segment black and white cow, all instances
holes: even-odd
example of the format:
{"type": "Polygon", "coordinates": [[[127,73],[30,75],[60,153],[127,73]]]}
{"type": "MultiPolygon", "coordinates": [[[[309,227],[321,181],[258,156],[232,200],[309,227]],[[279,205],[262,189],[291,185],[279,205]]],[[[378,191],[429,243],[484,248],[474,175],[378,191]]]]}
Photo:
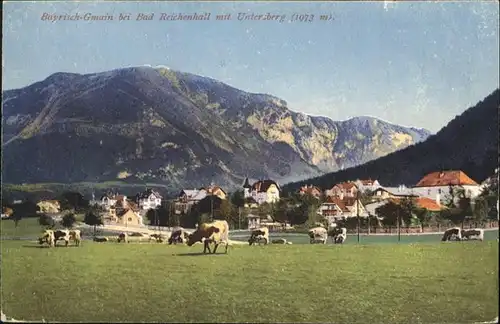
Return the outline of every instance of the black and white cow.
{"type": "Polygon", "coordinates": [[[472,229],[462,230],[462,240],[478,240],[483,241],[484,239],[484,231],[485,230],[476,228],[477,229],[472,229]]]}
{"type": "Polygon", "coordinates": [[[262,240],[266,246],[269,242],[269,229],[266,227],[261,227],[261,228],[253,230],[250,237],[248,241],[250,246],[251,245],[258,242],[259,246],[262,240]]]}
{"type": "Polygon", "coordinates": [[[462,231],[460,227],[452,227],[454,228],[450,228],[445,231],[442,238],[442,241],[461,241],[462,239],[462,231]]]}
{"type": "Polygon", "coordinates": [[[182,244],[188,241],[188,237],[190,233],[186,231],[181,227],[176,227],[178,228],[174,228],[168,240],[168,244],[175,244],[179,243],[182,244]]]}
{"type": "Polygon", "coordinates": [[[343,244],[347,238],[347,229],[344,227],[339,227],[341,228],[336,227],[331,229],[330,230],[328,234],[332,237],[332,242],[335,244],[343,244]]]}

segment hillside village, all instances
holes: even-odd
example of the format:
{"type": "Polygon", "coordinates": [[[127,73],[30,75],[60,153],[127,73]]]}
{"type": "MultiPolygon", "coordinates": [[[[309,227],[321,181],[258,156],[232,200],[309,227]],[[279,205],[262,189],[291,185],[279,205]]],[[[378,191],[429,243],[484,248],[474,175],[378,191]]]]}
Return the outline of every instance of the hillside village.
{"type": "MultiPolygon", "coordinates": [[[[152,189],[147,189],[131,197],[110,191],[97,198],[93,194],[86,204],[100,216],[102,224],[130,227],[140,227],[147,225],[195,227],[198,222],[216,218],[226,219],[232,223],[234,228],[245,228],[252,229],[264,225],[274,229],[286,229],[297,225],[312,224],[321,224],[328,227],[338,223],[348,223],[357,218],[374,220],[376,224],[390,226],[395,224],[388,215],[393,215],[395,208],[401,208],[398,223],[407,226],[429,222],[433,215],[442,215],[452,221],[460,217],[459,207],[464,201],[468,201],[468,207],[462,207],[462,221],[466,218],[474,218],[474,214],[481,213],[475,219],[492,218],[491,214],[498,210],[498,198],[494,206],[490,197],[486,207],[482,202],[481,196],[489,184],[488,180],[479,184],[462,171],[458,170],[432,172],[423,176],[413,187],[400,186],[396,187],[384,186],[381,179],[361,179],[338,183],[330,188],[321,188],[311,185],[302,186],[297,192],[285,193],[277,182],[270,179],[258,180],[252,183],[246,178],[240,190],[230,194],[219,186],[212,184],[203,188],[182,189],[174,199],[166,199],[158,192],[152,189]],[[405,216],[404,204],[411,204],[409,215],[405,216]]],[[[59,221],[66,212],[57,199],[48,199],[36,202],[37,214],[46,214],[59,221]]],[[[2,218],[10,218],[21,200],[2,207],[2,218]]]]}

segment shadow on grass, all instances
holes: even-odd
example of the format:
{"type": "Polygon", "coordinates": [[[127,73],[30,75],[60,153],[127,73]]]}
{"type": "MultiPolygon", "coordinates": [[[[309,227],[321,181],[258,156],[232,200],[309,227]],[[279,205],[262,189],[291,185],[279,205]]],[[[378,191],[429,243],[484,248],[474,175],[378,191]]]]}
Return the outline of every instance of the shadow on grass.
{"type": "Polygon", "coordinates": [[[43,245],[24,245],[21,247],[26,248],[36,248],[40,249],[45,248],[49,248],[49,246],[43,245]]]}
{"type": "Polygon", "coordinates": [[[197,252],[194,252],[190,253],[182,253],[174,254],[174,256],[205,256],[222,255],[226,255],[226,253],[222,252],[214,254],[210,253],[197,252]]]}
{"type": "MultiPolygon", "coordinates": [[[[26,248],[36,248],[40,249],[49,248],[51,247],[47,245],[24,245],[21,247],[26,248]]],[[[58,246],[52,248],[64,248],[77,247],[79,246],[74,245],[70,245],[66,246],[62,245],[58,245],[58,246]]]]}

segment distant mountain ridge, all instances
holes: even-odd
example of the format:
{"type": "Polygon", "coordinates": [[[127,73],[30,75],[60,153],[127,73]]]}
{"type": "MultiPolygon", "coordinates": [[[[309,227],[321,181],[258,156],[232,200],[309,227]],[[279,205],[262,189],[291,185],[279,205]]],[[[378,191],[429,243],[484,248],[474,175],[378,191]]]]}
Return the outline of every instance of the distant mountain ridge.
{"type": "Polygon", "coordinates": [[[239,90],[214,79],[171,70],[166,68],[134,67],[93,74],[55,73],[44,80],[23,88],[3,91],[2,144],[4,153],[2,172],[4,182],[11,183],[124,181],[133,183],[160,182],[176,190],[182,187],[197,187],[213,182],[229,188],[240,187],[245,177],[274,179],[282,183],[314,176],[363,163],[425,139],[431,134],[427,130],[397,126],[371,117],[361,117],[337,122],[325,117],[315,117],[291,111],[284,100],[265,94],[253,94],[239,90]]]}
{"type": "Polygon", "coordinates": [[[446,170],[462,170],[476,182],[480,183],[492,175],[499,164],[499,128],[500,90],[497,89],[480,102],[452,120],[441,130],[424,141],[362,165],[302,181],[286,184],[283,188],[288,191],[295,191],[305,184],[312,184],[325,188],[329,188],[339,182],[360,179],[377,179],[384,186],[395,186],[402,184],[413,186],[424,176],[431,172],[446,170]]]}

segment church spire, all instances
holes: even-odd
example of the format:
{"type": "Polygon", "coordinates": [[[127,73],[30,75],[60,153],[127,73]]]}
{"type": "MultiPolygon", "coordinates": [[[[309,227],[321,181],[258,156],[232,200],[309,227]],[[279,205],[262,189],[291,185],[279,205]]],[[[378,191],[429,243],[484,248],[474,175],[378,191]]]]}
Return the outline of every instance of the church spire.
{"type": "Polygon", "coordinates": [[[248,176],[247,178],[246,176],[245,181],[243,185],[243,188],[251,188],[250,184],[249,183],[248,176]]]}

